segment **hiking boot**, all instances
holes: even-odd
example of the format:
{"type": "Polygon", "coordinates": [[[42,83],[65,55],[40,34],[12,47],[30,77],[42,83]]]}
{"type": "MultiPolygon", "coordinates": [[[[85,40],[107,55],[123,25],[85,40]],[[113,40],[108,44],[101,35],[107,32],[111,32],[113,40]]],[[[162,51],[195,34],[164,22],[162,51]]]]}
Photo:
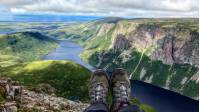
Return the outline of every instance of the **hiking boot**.
{"type": "Polygon", "coordinates": [[[107,74],[104,70],[98,69],[100,70],[96,70],[91,77],[89,85],[89,95],[91,99],[91,104],[99,103],[103,103],[107,105],[106,100],[107,95],[109,87],[109,80],[107,74]]]}
{"type": "Polygon", "coordinates": [[[119,69],[115,69],[112,75],[111,80],[111,89],[113,97],[113,102],[111,108],[111,112],[117,112],[122,108],[127,106],[130,105],[129,100],[130,100],[130,96],[131,88],[130,81],[126,72],[124,69],[118,68],[119,69]]]}

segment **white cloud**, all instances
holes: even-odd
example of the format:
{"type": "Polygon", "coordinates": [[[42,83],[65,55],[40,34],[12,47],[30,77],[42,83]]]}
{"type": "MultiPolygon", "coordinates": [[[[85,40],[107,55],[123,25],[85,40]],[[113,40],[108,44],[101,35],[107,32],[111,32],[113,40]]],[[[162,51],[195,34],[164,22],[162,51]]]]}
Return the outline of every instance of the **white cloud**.
{"type": "Polygon", "coordinates": [[[23,13],[28,12],[26,10],[22,8],[23,9],[19,8],[11,8],[10,11],[14,13],[23,13]]]}
{"type": "Polygon", "coordinates": [[[196,10],[198,10],[198,0],[124,0],[123,2],[120,0],[114,0],[116,1],[109,0],[108,3],[114,6],[122,7],[127,8],[127,7],[130,8],[143,9],[154,10],[158,10],[175,11],[191,11],[195,9],[196,10]]]}
{"type": "Polygon", "coordinates": [[[30,13],[34,12],[35,13],[44,13],[42,12],[49,13],[61,13],[79,15],[88,15],[109,16],[113,16],[134,17],[198,17],[199,10],[199,1],[197,0],[0,0],[0,7],[4,8],[0,8],[0,12],[5,11],[5,10],[12,13],[26,13],[24,12],[30,13]]]}

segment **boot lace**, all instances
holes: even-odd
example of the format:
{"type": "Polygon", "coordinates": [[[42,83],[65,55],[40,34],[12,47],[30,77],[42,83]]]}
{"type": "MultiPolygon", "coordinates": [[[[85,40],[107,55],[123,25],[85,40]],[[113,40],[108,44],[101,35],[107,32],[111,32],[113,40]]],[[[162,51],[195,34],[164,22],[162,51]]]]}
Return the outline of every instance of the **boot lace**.
{"type": "Polygon", "coordinates": [[[93,86],[91,90],[93,91],[90,92],[91,102],[92,103],[102,102],[105,103],[106,101],[106,91],[107,91],[105,87],[104,87],[102,83],[100,83],[96,84],[95,86],[93,86]]]}

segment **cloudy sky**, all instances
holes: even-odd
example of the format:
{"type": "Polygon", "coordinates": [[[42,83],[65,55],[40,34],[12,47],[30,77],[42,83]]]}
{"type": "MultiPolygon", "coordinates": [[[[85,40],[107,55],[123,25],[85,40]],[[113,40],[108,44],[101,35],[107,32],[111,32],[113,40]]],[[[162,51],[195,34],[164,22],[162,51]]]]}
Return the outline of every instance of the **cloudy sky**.
{"type": "Polygon", "coordinates": [[[199,17],[198,12],[199,14],[199,1],[197,0],[0,0],[0,13],[13,14],[54,14],[75,15],[82,15],[91,16],[89,15],[98,16],[107,16],[128,17],[181,17],[199,17]]]}

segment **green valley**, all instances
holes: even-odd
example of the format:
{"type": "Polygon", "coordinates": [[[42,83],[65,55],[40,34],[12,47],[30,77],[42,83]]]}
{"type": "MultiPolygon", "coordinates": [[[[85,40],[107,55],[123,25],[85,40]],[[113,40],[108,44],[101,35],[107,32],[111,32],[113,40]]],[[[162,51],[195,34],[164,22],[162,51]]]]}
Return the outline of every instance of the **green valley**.
{"type": "Polygon", "coordinates": [[[87,101],[89,100],[87,84],[91,73],[89,70],[73,62],[67,61],[55,61],[51,60],[47,61],[38,61],[42,59],[47,54],[57,48],[59,43],[58,41],[43,34],[38,32],[18,32],[16,33],[8,34],[4,34],[0,35],[0,76],[10,77],[14,80],[19,81],[21,85],[26,86],[30,90],[36,91],[40,93],[44,93],[55,94],[59,96],[75,100],[87,101]]]}

